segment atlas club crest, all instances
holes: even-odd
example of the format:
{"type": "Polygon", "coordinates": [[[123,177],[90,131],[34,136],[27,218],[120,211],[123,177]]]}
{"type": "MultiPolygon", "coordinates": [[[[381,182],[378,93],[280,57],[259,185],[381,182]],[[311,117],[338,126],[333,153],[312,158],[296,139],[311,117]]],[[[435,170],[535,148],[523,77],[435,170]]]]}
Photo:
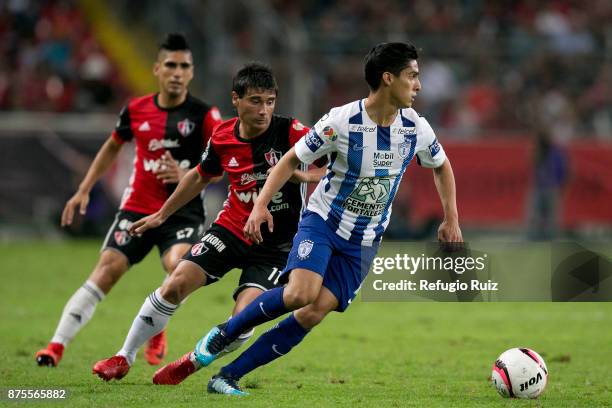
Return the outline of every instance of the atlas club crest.
{"type": "Polygon", "coordinates": [[[115,241],[119,246],[123,246],[129,243],[131,239],[131,237],[127,231],[115,231],[114,233],[114,237],[115,241]]]}
{"type": "Polygon", "coordinates": [[[264,154],[265,159],[270,166],[275,166],[279,161],[283,154],[279,151],[277,151],[272,148],[270,151],[264,154]]]}
{"type": "Polygon", "coordinates": [[[178,122],[177,127],[177,128],[179,132],[183,137],[187,137],[188,135],[192,133],[195,128],[195,123],[191,121],[187,118],[183,120],[178,122]]]}

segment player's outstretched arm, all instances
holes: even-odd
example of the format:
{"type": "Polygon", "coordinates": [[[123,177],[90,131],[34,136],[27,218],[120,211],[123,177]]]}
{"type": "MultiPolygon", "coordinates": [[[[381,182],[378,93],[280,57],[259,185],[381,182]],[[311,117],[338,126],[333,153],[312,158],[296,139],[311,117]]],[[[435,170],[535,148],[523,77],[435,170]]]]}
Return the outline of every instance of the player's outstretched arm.
{"type": "Polygon", "coordinates": [[[441,166],[433,169],[434,181],[443,207],[444,215],[444,219],[438,230],[438,239],[442,242],[463,242],[462,234],[459,225],[456,201],[456,192],[454,174],[448,157],[441,166]]]}
{"type": "Polygon", "coordinates": [[[273,195],[277,193],[284,184],[290,179],[300,162],[295,152],[295,148],[293,146],[273,168],[254,204],[253,208],[245,225],[244,230],[245,237],[256,243],[260,243],[263,241],[260,229],[262,223],[267,222],[269,231],[273,232],[273,218],[267,207],[273,195]]]}
{"type": "Polygon", "coordinates": [[[72,224],[77,206],[81,215],[85,215],[89,199],[89,195],[91,190],[95,184],[114,162],[122,146],[111,136],[106,141],[100,149],[89,168],[85,176],[74,195],[66,202],[61,219],[61,226],[64,227],[72,224]]]}
{"type": "Polygon", "coordinates": [[[169,217],[199,194],[204,187],[209,183],[210,178],[205,178],[201,176],[196,167],[194,167],[182,178],[174,191],[168,199],[164,203],[160,210],[133,223],[129,230],[130,234],[135,235],[139,235],[149,229],[157,227],[166,221],[169,217]]]}

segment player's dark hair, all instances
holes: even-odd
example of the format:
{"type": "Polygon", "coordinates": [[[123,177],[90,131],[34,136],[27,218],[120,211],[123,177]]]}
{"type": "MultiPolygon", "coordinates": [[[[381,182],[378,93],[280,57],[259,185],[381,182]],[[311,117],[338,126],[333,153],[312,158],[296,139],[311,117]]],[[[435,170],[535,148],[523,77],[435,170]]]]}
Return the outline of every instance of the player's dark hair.
{"type": "Polygon", "coordinates": [[[187,41],[184,35],[180,33],[169,33],[165,38],[159,45],[159,51],[189,51],[191,50],[187,41]]]}
{"type": "Polygon", "coordinates": [[[389,72],[399,77],[400,72],[408,66],[411,60],[418,60],[418,53],[416,47],[410,43],[396,42],[392,43],[380,43],[372,48],[365,57],[364,62],[364,67],[365,79],[372,91],[377,90],[380,86],[383,72],[389,72]]]}
{"type": "Polygon", "coordinates": [[[278,88],[272,69],[267,65],[257,62],[252,62],[243,66],[236,74],[233,79],[232,89],[241,99],[246,94],[248,89],[265,90],[272,90],[278,95],[278,88]]]}

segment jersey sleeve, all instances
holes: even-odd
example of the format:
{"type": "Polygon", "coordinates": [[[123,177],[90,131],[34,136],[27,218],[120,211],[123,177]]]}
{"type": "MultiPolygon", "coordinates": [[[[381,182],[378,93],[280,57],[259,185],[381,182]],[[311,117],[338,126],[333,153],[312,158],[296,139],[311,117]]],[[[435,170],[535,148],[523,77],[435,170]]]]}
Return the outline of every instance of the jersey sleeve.
{"type": "Polygon", "coordinates": [[[205,147],[207,145],[215,129],[218,125],[222,123],[222,118],[220,113],[217,107],[213,106],[207,112],[204,118],[202,129],[202,135],[205,147]]]}
{"type": "Polygon", "coordinates": [[[117,122],[115,128],[112,133],[112,137],[119,143],[122,143],[133,140],[133,133],[131,127],[131,121],[129,113],[128,104],[122,108],[117,122]]]}
{"type": "Polygon", "coordinates": [[[202,157],[197,169],[201,176],[206,177],[214,177],[222,175],[224,170],[221,165],[221,160],[214,147],[212,140],[209,140],[208,144],[205,150],[202,155],[202,157]]]}
{"type": "Polygon", "coordinates": [[[419,165],[428,168],[436,168],[442,165],[446,159],[446,155],[442,146],[438,141],[432,128],[426,119],[422,117],[419,117],[420,125],[419,140],[417,148],[417,161],[419,165]]]}
{"type": "Polygon", "coordinates": [[[299,140],[307,134],[310,129],[306,126],[301,123],[298,119],[293,119],[290,126],[289,131],[289,147],[293,147],[299,140]]]}
{"type": "Polygon", "coordinates": [[[336,141],[338,137],[337,127],[333,122],[331,112],[322,117],[295,145],[296,154],[301,161],[307,164],[311,164],[316,160],[336,150],[336,141]]]}

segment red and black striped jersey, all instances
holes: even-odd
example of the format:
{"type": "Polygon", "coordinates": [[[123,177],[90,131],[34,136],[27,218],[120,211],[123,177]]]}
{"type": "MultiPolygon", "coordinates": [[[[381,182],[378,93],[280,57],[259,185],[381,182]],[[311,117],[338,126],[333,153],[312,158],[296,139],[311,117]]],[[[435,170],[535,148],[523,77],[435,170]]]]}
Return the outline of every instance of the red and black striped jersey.
{"type": "MultiPolygon", "coordinates": [[[[120,143],[135,140],[135,155],[133,171],[121,202],[120,209],[146,214],[157,212],[176,187],[176,184],[165,184],[158,180],[155,173],[160,165],[160,160],[165,151],[169,151],[182,169],[192,168],[199,163],[201,155],[211,136],[214,128],[222,122],[218,109],[188,94],[186,99],[181,105],[168,109],[161,108],[157,101],[158,93],[131,99],[121,112],[117,125],[111,136],[120,143]]],[[[178,211],[177,215],[202,218],[204,214],[203,200],[201,194],[178,211]]]]}
{"type": "MultiPolygon", "coordinates": [[[[252,243],[243,236],[243,229],[257,197],[267,178],[267,171],[276,164],[285,153],[309,130],[296,119],[273,115],[269,128],[261,135],[252,139],[242,139],[239,134],[239,118],[234,118],[224,122],[216,129],[198,167],[200,174],[205,177],[219,176],[224,172],[228,173],[230,183],[228,197],[215,222],[229,230],[245,242],[252,243]]],[[[305,199],[306,187],[304,183],[298,184],[288,182],[273,197],[268,207],[274,219],[274,230],[271,235],[266,227],[261,228],[265,244],[277,247],[289,247],[294,236],[305,199]]]]}

